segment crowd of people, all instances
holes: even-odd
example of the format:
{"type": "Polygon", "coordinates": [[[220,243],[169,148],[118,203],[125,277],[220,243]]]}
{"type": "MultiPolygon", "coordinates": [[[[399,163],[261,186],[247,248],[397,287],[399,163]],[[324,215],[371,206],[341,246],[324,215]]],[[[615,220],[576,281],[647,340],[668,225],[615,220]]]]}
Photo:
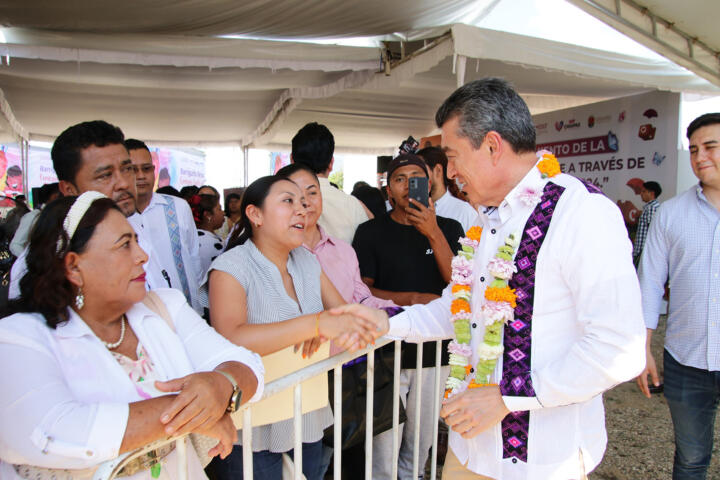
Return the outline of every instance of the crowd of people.
{"type": "MultiPolygon", "coordinates": [[[[39,208],[21,217],[10,246],[14,255],[5,315],[0,324],[0,479],[90,478],[99,463],[168,436],[190,433],[189,478],[237,479],[243,476],[243,446],[231,416],[242,404],[262,398],[265,372],[261,357],[293,347],[299,359],[311,357],[328,341],[330,355],[364,348],[382,335],[401,341],[400,397],[406,416],[394,453],[392,431],[375,432],[372,455],[373,479],[412,478],[414,437],[418,433],[421,478],[438,420],[451,428],[442,478],[547,479],[583,478],[601,462],[606,446],[602,392],[634,377],[645,395],[660,383],[649,347],[669,278],[670,300],[665,356],[665,392],[676,429],[675,479],[705,478],[712,449],[713,422],[718,401],[717,293],[720,192],[720,113],[701,116],[688,127],[692,166],[700,182],[695,188],[659,205],[660,185],[647,181],[641,194],[646,203],[633,249],[619,209],[595,187],[564,173],[550,152],[536,152],[535,130],[527,105],[506,81],[489,77],[458,88],[439,108],[435,118],[443,144],[401,153],[388,164],[385,186],[356,185],[351,196],[330,184],[335,141],[328,127],[309,122],[292,139],[291,164],[223,198],[213,186],[155,189],[156,172],[148,146],[103,120],[72,125],[57,137],[50,152],[59,183],[47,187],[39,208]],[[442,340],[441,375],[446,381],[438,391],[434,382],[435,340],[442,340]],[[410,196],[409,185],[427,185],[426,202],[410,196]],[[432,412],[433,399],[443,402],[439,419],[432,412]],[[422,400],[416,423],[417,397],[422,400]]],[[[283,453],[291,456],[295,440],[292,418],[252,428],[253,471],[256,478],[282,479],[283,453]]],[[[303,474],[310,480],[324,479],[333,451],[322,441],[334,419],[329,405],[302,415],[303,474]]],[[[119,475],[136,479],[177,478],[173,443],[133,460],[119,475]]],[[[364,457],[364,446],[349,447],[342,462],[364,457]]],[[[343,478],[364,478],[363,466],[343,472],[343,478]]]]}

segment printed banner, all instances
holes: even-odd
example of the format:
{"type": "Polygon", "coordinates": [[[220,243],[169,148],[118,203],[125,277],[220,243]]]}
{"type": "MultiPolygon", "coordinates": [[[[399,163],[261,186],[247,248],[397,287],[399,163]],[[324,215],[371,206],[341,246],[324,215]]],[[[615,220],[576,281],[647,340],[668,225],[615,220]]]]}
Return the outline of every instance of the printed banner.
{"type": "MultiPolygon", "coordinates": [[[[178,189],[188,185],[202,186],[205,182],[205,156],[203,152],[193,149],[176,149],[154,148],[150,147],[151,155],[155,168],[155,188],[170,185],[178,189]]],[[[0,191],[6,196],[12,197],[23,193],[21,158],[20,149],[15,145],[0,145],[0,191]]],[[[58,181],[55,173],[48,148],[31,146],[29,150],[28,173],[28,185],[30,189],[58,181]]]]}
{"type": "Polygon", "coordinates": [[[663,191],[661,200],[674,197],[676,187],[680,93],[651,92],[533,116],[536,130],[538,149],[550,150],[558,157],[562,171],[593,183],[619,206],[628,225],[635,225],[644,204],[639,196],[644,182],[653,181],[660,183],[663,191]]]}
{"type": "Polygon", "coordinates": [[[286,152],[276,152],[272,151],[274,152],[270,152],[270,171],[274,174],[282,168],[290,164],[290,154],[286,152]]]}
{"type": "Polygon", "coordinates": [[[199,150],[191,149],[179,149],[151,148],[151,156],[155,167],[156,183],[155,189],[169,185],[174,187],[178,190],[185,186],[202,186],[205,182],[205,154],[199,150]]]}
{"type": "MultiPolygon", "coordinates": [[[[23,185],[23,175],[21,153],[17,145],[13,146],[3,146],[0,146],[0,193],[5,197],[13,198],[18,195],[24,194],[23,185]]],[[[0,206],[14,206],[14,202],[3,199],[0,202],[0,206]]]]}

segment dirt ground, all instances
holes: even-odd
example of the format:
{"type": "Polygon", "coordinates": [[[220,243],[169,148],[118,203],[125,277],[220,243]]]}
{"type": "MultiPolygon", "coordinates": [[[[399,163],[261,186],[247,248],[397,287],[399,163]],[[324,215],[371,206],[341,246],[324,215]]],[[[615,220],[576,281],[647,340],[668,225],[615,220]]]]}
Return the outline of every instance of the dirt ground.
{"type": "MultiPolygon", "coordinates": [[[[648,399],[642,395],[634,382],[628,382],[617,387],[604,395],[604,401],[606,409],[606,423],[608,434],[608,447],[602,463],[589,476],[589,480],[640,480],[671,479],[674,452],[673,429],[667,404],[662,394],[657,394],[648,399]]],[[[715,438],[712,461],[708,476],[709,480],[720,480],[720,451],[719,442],[720,430],[716,421],[715,430],[715,438]]],[[[653,336],[653,349],[658,366],[662,372],[662,356],[664,332],[664,320],[653,336]]]]}
{"type": "MultiPolygon", "coordinates": [[[[674,450],[673,429],[669,411],[664,396],[656,393],[649,400],[641,394],[635,382],[631,381],[618,386],[604,395],[606,414],[606,426],[608,434],[608,446],[602,462],[589,476],[589,480],[654,480],[671,479],[674,450]]],[[[720,480],[720,426],[716,421],[713,456],[707,480],[720,480]]],[[[662,358],[665,324],[663,317],[653,337],[653,350],[662,379],[662,358]]],[[[444,459],[446,440],[445,436],[439,452],[438,480],[441,478],[442,463],[444,459]]],[[[430,478],[428,461],[425,478],[430,478]]]]}

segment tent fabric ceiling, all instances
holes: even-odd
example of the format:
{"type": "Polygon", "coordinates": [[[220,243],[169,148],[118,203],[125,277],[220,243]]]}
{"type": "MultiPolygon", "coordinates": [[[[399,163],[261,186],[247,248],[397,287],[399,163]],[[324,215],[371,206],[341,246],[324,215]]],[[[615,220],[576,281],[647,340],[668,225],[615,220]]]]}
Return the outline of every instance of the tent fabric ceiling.
{"type": "Polygon", "coordinates": [[[450,33],[394,65],[389,72],[380,69],[381,49],[375,46],[326,45],[295,41],[279,41],[211,37],[229,31],[266,37],[386,35],[403,30],[406,37],[449,31],[441,24],[454,21],[459,11],[481,17],[500,0],[460,1],[402,1],[380,6],[380,2],[266,2],[189,1],[164,5],[163,13],[151,14],[158,2],[134,2],[129,10],[103,0],[89,13],[73,2],[11,2],[0,7],[0,19],[7,42],[0,45],[0,54],[10,58],[0,66],[0,139],[12,135],[48,141],[72,123],[101,117],[122,127],[126,134],[157,144],[211,145],[229,143],[255,146],[288,145],[296,130],[309,121],[325,122],[335,134],[338,151],[388,152],[409,134],[421,137],[434,131],[433,119],[436,108],[458,83],[457,73],[465,66],[464,81],[490,75],[503,77],[514,83],[529,105],[533,114],[656,89],[720,95],[720,88],[667,61],[649,60],[459,24],[451,27],[450,33]],[[341,4],[349,10],[336,18],[327,15],[341,4]],[[250,14],[255,7],[263,10],[256,23],[250,14]],[[205,15],[192,15],[201,4],[206,8],[205,15]],[[129,25],[135,18],[144,19],[138,24],[129,25]],[[314,13],[318,21],[307,21],[314,13]],[[217,13],[225,7],[226,17],[217,13]]]}
{"type": "Polygon", "coordinates": [[[332,0],[313,0],[293,1],[257,0],[239,2],[235,0],[186,0],[179,2],[172,0],[139,0],[131,2],[118,2],[114,0],[94,0],[91,5],[79,0],[58,1],[50,0],[5,1],[0,7],[0,22],[6,26],[69,32],[89,32],[107,34],[147,33],[151,34],[212,36],[241,34],[245,36],[288,39],[311,38],[341,38],[381,36],[437,27],[462,22],[473,23],[484,14],[485,8],[494,3],[490,0],[392,0],[368,0],[351,2],[332,0]]]}
{"type": "Polygon", "coordinates": [[[720,86],[720,32],[717,27],[717,20],[720,16],[720,2],[704,0],[687,0],[681,1],[663,0],[566,0],[575,5],[631,38],[702,77],[720,86]]]}
{"type": "Polygon", "coordinates": [[[4,28],[3,33],[7,43],[0,45],[0,55],[21,58],[62,61],[159,66],[223,68],[224,67],[335,71],[374,69],[379,67],[381,54],[378,47],[354,47],[293,42],[175,35],[127,34],[108,35],[79,32],[55,32],[10,28],[4,28]]]}

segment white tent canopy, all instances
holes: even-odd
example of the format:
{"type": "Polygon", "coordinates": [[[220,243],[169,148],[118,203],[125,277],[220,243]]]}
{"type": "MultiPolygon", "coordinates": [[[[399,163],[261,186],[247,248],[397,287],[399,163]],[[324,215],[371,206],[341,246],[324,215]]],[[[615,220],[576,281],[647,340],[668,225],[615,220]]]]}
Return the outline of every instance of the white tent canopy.
{"type": "Polygon", "coordinates": [[[50,139],[72,123],[99,117],[118,125],[129,135],[158,144],[240,144],[244,146],[287,146],[295,131],[310,120],[325,123],[333,130],[339,151],[386,152],[409,134],[422,136],[433,132],[435,109],[460,81],[491,75],[504,77],[513,82],[535,113],[656,89],[718,95],[720,88],[669,61],[645,59],[459,24],[448,27],[442,25],[483,18],[500,0],[461,1],[333,2],[238,2],[219,0],[185,2],[154,11],[155,2],[135,2],[130,7],[107,1],[94,2],[93,11],[85,11],[65,2],[15,2],[0,8],[5,43],[0,45],[0,55],[10,59],[0,66],[0,124],[0,133],[32,139],[50,139]],[[389,61],[388,50],[372,35],[386,40],[430,38],[428,45],[402,58],[389,61]],[[341,45],[293,41],[287,38],[352,37],[365,36],[365,42],[343,41],[341,45]],[[257,38],[218,38],[233,33],[257,38]]]}
{"type": "Polygon", "coordinates": [[[720,16],[720,2],[709,0],[643,0],[639,2],[635,0],[567,0],[626,35],[715,84],[720,86],[720,32],[717,27],[717,20],[720,16]]]}

